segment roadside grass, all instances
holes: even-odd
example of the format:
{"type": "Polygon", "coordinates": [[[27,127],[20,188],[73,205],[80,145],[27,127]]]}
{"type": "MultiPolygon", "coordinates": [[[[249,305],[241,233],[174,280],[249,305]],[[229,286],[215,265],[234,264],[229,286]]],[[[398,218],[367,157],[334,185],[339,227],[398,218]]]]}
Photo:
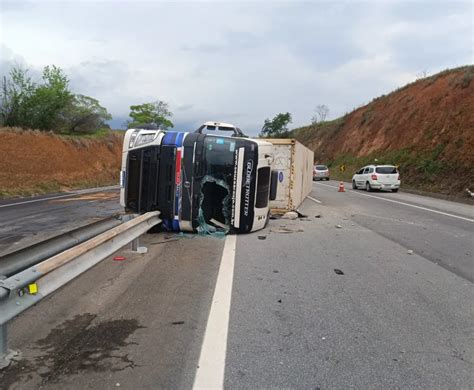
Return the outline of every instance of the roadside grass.
{"type": "Polygon", "coordinates": [[[402,187],[409,189],[444,194],[462,194],[465,190],[472,182],[472,178],[474,174],[474,168],[468,168],[461,166],[457,166],[442,160],[442,154],[446,146],[445,144],[440,144],[435,149],[428,153],[421,153],[412,148],[406,148],[387,152],[377,153],[366,156],[355,156],[351,154],[342,154],[338,155],[327,163],[331,171],[331,177],[337,180],[342,180],[350,182],[354,173],[365,165],[371,164],[384,165],[384,164],[395,165],[399,167],[402,183],[402,187]],[[340,172],[339,168],[343,163],[346,168],[345,172],[340,172]]]}
{"type": "Polygon", "coordinates": [[[103,139],[112,136],[123,137],[126,131],[118,130],[114,130],[106,128],[103,128],[93,133],[58,133],[51,131],[42,131],[34,129],[25,129],[18,127],[0,127],[0,133],[32,134],[43,134],[64,139],[103,139]]]}

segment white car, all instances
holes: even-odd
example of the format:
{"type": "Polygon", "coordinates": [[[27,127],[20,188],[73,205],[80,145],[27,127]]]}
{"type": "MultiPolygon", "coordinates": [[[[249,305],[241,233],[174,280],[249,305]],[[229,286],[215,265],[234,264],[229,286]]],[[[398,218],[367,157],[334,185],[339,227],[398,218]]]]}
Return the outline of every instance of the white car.
{"type": "Polygon", "coordinates": [[[367,191],[371,191],[375,189],[390,190],[393,192],[397,192],[400,187],[400,176],[397,167],[390,165],[369,165],[362,168],[353,175],[352,182],[352,188],[355,189],[365,188],[367,191]]]}

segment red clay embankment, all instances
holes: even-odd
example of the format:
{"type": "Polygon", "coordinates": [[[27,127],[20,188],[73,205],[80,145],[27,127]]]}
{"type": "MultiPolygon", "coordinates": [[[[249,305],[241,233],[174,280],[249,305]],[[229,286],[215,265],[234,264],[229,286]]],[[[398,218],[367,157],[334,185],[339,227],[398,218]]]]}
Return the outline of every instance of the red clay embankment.
{"type": "Polygon", "coordinates": [[[23,196],[81,188],[118,184],[121,159],[121,153],[123,138],[122,133],[111,133],[100,138],[75,138],[37,131],[0,128],[0,198],[19,196],[23,196]]]}

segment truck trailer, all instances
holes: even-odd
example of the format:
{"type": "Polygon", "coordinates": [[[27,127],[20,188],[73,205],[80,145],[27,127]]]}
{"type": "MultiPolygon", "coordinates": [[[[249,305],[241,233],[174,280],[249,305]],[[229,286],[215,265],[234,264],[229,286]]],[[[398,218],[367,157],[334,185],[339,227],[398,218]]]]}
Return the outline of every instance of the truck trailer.
{"type": "Polygon", "coordinates": [[[273,155],[272,170],[278,174],[278,183],[276,197],[270,201],[270,208],[276,213],[296,210],[310,193],[312,189],[313,170],[314,158],[314,152],[306,147],[302,144],[294,139],[265,139],[273,145],[273,155]]]}
{"type": "Polygon", "coordinates": [[[276,171],[272,172],[271,167],[273,160],[273,144],[265,140],[247,138],[236,126],[219,122],[207,122],[194,132],[180,132],[146,128],[127,129],[124,139],[120,180],[120,203],[128,212],[141,213],[156,210],[160,211],[164,229],[176,231],[185,231],[203,233],[246,233],[261,229],[266,225],[269,212],[269,201],[277,196],[278,176],[276,171]],[[213,134],[224,131],[228,133],[232,131],[231,136],[213,134]]]}

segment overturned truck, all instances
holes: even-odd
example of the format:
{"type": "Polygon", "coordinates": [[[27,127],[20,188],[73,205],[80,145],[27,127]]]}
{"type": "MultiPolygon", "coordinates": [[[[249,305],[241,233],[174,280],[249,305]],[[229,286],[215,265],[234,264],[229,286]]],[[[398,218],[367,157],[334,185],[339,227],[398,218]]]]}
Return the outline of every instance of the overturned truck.
{"type": "Polygon", "coordinates": [[[245,137],[241,131],[233,125],[216,122],[207,122],[193,133],[169,131],[146,128],[129,129],[125,134],[122,159],[120,205],[137,214],[159,209],[164,228],[169,230],[205,233],[245,233],[262,229],[266,224],[269,212],[269,201],[277,196],[278,172],[270,170],[273,160],[273,145],[267,141],[245,137]],[[223,132],[231,132],[231,136],[217,134],[223,132]]]}

